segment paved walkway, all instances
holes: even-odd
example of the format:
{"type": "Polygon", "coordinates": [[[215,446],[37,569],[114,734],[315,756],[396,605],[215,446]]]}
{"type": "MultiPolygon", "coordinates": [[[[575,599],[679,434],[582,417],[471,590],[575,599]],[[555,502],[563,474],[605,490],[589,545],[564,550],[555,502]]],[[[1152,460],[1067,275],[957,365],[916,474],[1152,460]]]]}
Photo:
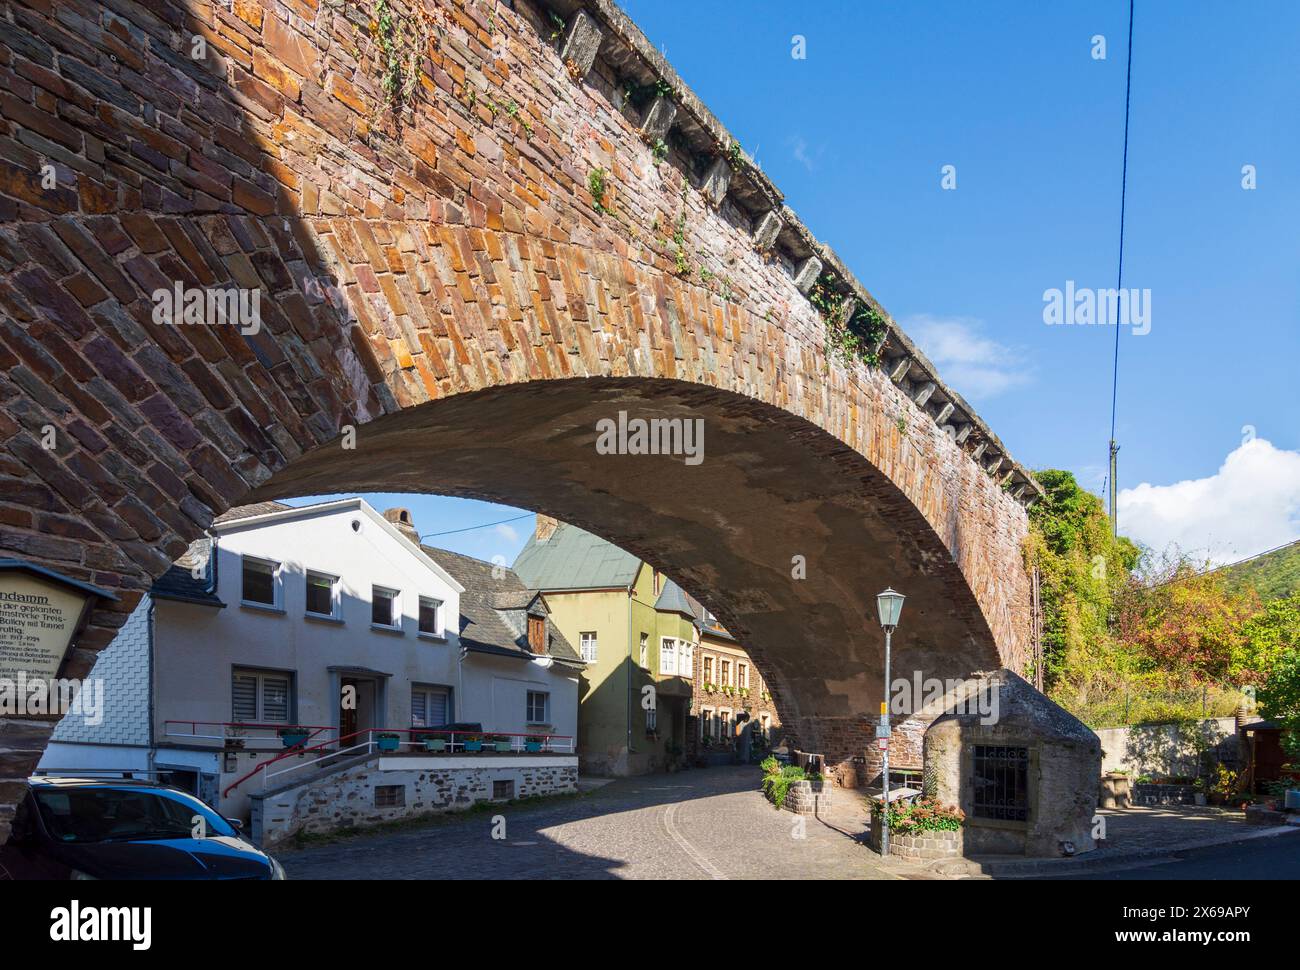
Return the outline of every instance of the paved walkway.
{"type": "Polygon", "coordinates": [[[722,767],[618,780],[577,797],[439,819],[401,831],[358,836],[343,841],[276,854],[291,879],[464,879],[487,878],[550,879],[598,878],[639,879],[893,879],[900,878],[860,841],[864,816],[860,797],[845,791],[827,822],[775,810],[757,790],[761,772],[755,767],[722,767]],[[506,839],[493,839],[494,815],[504,817],[506,839]]]}

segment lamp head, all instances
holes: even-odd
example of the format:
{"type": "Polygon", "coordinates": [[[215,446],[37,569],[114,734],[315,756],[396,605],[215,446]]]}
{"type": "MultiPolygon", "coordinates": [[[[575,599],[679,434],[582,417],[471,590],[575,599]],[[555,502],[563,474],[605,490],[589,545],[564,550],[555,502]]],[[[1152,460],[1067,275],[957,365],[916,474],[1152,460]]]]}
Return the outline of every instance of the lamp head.
{"type": "Polygon", "coordinates": [[[888,588],[877,596],[878,615],[882,628],[892,631],[898,625],[905,596],[889,588],[888,588]]]}

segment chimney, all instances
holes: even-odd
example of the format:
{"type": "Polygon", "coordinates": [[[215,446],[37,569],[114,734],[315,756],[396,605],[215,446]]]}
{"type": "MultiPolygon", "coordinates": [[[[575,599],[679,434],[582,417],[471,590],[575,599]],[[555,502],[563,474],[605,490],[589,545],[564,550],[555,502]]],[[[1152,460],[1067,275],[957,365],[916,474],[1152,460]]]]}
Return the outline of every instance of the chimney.
{"type": "Polygon", "coordinates": [[[418,547],[420,543],[420,535],[414,526],[410,511],[405,508],[390,508],[383,513],[385,519],[397,527],[402,535],[418,547]]]}
{"type": "Polygon", "coordinates": [[[559,523],[555,518],[538,513],[536,517],[535,535],[538,542],[545,542],[549,540],[556,530],[559,523]]]}

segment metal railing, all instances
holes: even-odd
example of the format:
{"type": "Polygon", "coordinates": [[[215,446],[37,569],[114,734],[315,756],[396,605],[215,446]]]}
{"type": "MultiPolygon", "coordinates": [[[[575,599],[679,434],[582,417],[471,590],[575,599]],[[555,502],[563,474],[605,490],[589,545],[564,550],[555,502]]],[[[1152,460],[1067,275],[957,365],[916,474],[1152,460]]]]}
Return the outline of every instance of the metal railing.
{"type": "Polygon", "coordinates": [[[289,748],[275,757],[261,763],[229,785],[223,792],[224,798],[251,778],[260,774],[264,790],[269,780],[312,765],[356,753],[400,753],[404,747],[409,749],[407,753],[458,754],[490,756],[496,754],[523,753],[574,753],[576,739],[567,735],[450,730],[435,728],[394,729],[390,728],[369,728],[310,746],[300,745],[289,748]],[[317,757],[268,772],[271,766],[291,757],[300,757],[313,752],[317,757]]]}
{"type": "Polygon", "coordinates": [[[218,722],[183,720],[165,720],[163,735],[172,740],[191,740],[220,742],[226,747],[230,741],[252,741],[281,742],[285,733],[305,733],[308,741],[322,741],[325,733],[334,733],[337,729],[331,726],[248,722],[218,722]],[[189,731],[181,730],[188,725],[189,731]],[[266,733],[252,733],[248,732],[270,732],[266,733]]]}

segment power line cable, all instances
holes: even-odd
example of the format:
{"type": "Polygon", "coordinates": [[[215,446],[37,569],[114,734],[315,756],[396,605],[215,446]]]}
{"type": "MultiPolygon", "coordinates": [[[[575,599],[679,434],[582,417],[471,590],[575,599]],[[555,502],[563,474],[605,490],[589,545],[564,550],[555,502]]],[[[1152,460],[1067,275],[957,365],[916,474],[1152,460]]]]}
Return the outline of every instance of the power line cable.
{"type": "Polygon", "coordinates": [[[523,515],[484,524],[436,533],[426,534],[420,536],[421,540],[436,537],[462,533],[509,523],[531,517],[534,513],[529,512],[523,515]]]}
{"type": "MultiPolygon", "coordinates": [[[[1130,123],[1133,25],[1134,13],[1134,0],[1130,0],[1129,8],[1128,41],[1124,130],[1118,264],[1116,293],[1122,293],[1122,282],[1126,208],[1127,162],[1130,123]]],[[[1112,377],[1112,408],[1108,462],[1107,467],[1111,469],[1110,487],[1113,492],[1117,487],[1114,476],[1116,444],[1119,347],[1120,328],[1118,319],[1115,323],[1115,335],[1112,377]]],[[[1117,535],[1117,500],[1111,509],[1112,529],[1117,535]]]]}

